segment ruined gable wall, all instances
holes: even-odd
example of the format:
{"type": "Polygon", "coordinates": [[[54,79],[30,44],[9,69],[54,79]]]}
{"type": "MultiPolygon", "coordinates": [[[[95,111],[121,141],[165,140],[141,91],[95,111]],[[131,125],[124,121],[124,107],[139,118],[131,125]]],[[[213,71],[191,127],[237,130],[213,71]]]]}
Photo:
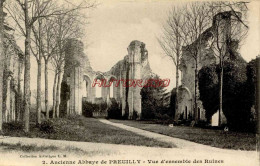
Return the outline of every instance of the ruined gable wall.
{"type": "MultiPolygon", "coordinates": [[[[213,39],[216,34],[217,27],[220,28],[219,31],[220,32],[219,37],[224,41],[230,40],[230,42],[237,39],[231,35],[231,30],[234,26],[238,26],[231,21],[233,13],[231,12],[224,12],[216,15],[213,20],[212,27],[208,28],[205,32],[203,32],[200,36],[202,40],[201,46],[202,50],[198,57],[198,71],[203,67],[211,64],[215,64],[219,63],[219,57],[217,57],[213,51],[216,45],[213,39]]],[[[194,97],[195,91],[195,60],[190,52],[189,48],[194,47],[198,42],[198,40],[188,46],[182,48],[183,53],[180,65],[180,69],[182,73],[181,82],[182,84],[180,88],[179,103],[178,114],[184,113],[185,115],[185,110],[186,106],[191,105],[191,108],[187,111],[193,113],[193,104],[195,96],[194,97]],[[186,95],[190,93],[192,95],[186,95]]],[[[198,100],[198,107],[204,111],[200,113],[202,119],[205,119],[205,110],[203,110],[202,102],[198,100]]],[[[233,55],[229,54],[226,58],[233,59],[239,59],[241,62],[243,58],[239,55],[233,55]]],[[[229,46],[224,44],[224,47],[232,49],[237,50],[235,42],[231,42],[229,46]]],[[[239,25],[238,28],[239,30],[239,25]]],[[[235,52],[237,51],[232,51],[235,52]]]]}
{"type": "MultiPolygon", "coordinates": [[[[124,59],[115,64],[108,72],[101,72],[93,71],[90,65],[89,61],[87,57],[83,52],[83,43],[75,39],[69,39],[67,42],[67,46],[65,60],[65,69],[63,77],[62,91],[61,98],[61,111],[65,112],[68,114],[82,114],[82,100],[86,100],[93,103],[100,102],[100,100],[96,100],[96,88],[90,87],[95,79],[100,78],[106,79],[108,81],[112,78],[119,80],[140,79],[149,78],[152,74],[149,63],[148,58],[148,53],[145,48],[145,44],[139,41],[132,41],[128,48],[128,55],[125,56],[124,59]],[[88,93],[86,97],[86,92],[88,93]]],[[[140,96],[141,87],[124,87],[121,82],[118,87],[113,87],[113,96],[116,100],[121,106],[122,110],[122,116],[127,115],[130,119],[134,118],[134,112],[136,112],[137,116],[136,118],[140,118],[141,114],[141,94],[140,96]]],[[[110,103],[110,87],[102,87],[102,96],[101,100],[110,103]]]]}
{"type": "MultiPolygon", "coordinates": [[[[131,79],[139,79],[144,80],[150,77],[152,74],[148,59],[148,52],[145,47],[145,44],[139,41],[132,41],[129,46],[128,49],[128,55],[125,56],[123,60],[119,61],[116,65],[114,65],[108,73],[109,74],[114,75],[117,79],[121,80],[122,79],[126,80],[131,79]]],[[[122,112],[123,116],[127,111],[127,113],[130,119],[135,118],[137,118],[133,116],[137,116],[139,119],[141,115],[141,97],[140,93],[141,89],[140,87],[123,87],[121,83],[119,86],[120,91],[119,89],[117,92],[118,99],[121,99],[122,107],[122,112]],[[135,111],[137,115],[133,115],[135,111]]]]}

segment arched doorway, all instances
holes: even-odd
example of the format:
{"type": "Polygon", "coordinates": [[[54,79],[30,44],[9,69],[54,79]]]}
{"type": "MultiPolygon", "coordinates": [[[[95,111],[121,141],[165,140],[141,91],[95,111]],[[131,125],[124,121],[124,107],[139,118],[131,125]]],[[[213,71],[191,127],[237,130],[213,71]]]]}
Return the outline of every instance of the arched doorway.
{"type": "Polygon", "coordinates": [[[115,86],[116,84],[115,80],[116,81],[117,80],[115,76],[111,76],[110,78],[109,76],[108,83],[110,86],[108,88],[108,92],[109,98],[116,98],[117,92],[117,87],[115,86]]]}
{"type": "Polygon", "coordinates": [[[179,93],[180,91],[178,98],[178,107],[180,112],[178,114],[180,115],[178,116],[183,115],[183,119],[188,119],[192,118],[193,114],[192,109],[193,111],[192,96],[190,90],[186,87],[185,86],[181,86],[179,89],[179,93]]]}
{"type": "Polygon", "coordinates": [[[92,88],[95,88],[95,98],[101,99],[105,99],[106,97],[106,90],[105,88],[107,87],[104,87],[104,81],[106,81],[104,75],[101,73],[97,73],[96,76],[93,81],[93,85],[91,86],[95,86],[92,88]]]}
{"type": "Polygon", "coordinates": [[[83,87],[84,85],[83,92],[83,97],[87,98],[87,100],[91,100],[90,99],[92,95],[92,92],[91,81],[90,77],[86,75],[84,75],[84,80],[83,78],[84,82],[84,83],[83,87]]]}

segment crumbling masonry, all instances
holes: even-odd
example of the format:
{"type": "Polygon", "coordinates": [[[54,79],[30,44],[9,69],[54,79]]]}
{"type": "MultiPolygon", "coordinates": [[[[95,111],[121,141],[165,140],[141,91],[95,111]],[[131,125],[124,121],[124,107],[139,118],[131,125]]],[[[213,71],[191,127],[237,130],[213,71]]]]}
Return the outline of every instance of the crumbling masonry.
{"type": "MultiPolygon", "coordinates": [[[[124,59],[115,64],[108,72],[103,72],[93,71],[87,56],[83,52],[83,43],[75,39],[69,39],[67,45],[65,67],[62,84],[61,105],[61,114],[65,115],[74,114],[82,114],[82,102],[87,101],[93,103],[99,103],[104,102],[109,103],[111,99],[115,99],[117,103],[121,106],[121,112],[122,116],[126,116],[130,119],[137,118],[141,118],[141,94],[140,96],[141,87],[125,87],[120,83],[118,87],[113,84],[109,87],[101,87],[101,95],[97,97],[96,93],[98,86],[92,87],[93,80],[104,79],[110,81],[114,79],[119,80],[140,79],[144,80],[150,78],[153,74],[151,71],[148,59],[148,52],[145,47],[145,44],[139,41],[132,41],[127,49],[128,53],[124,58],[124,59]]],[[[94,116],[106,116],[106,110],[93,111],[94,116]]]]}
{"type": "MultiPolygon", "coordinates": [[[[82,101],[87,101],[93,103],[97,103],[104,102],[109,103],[112,98],[116,100],[120,104],[122,116],[126,116],[131,120],[135,116],[140,119],[142,110],[141,105],[140,87],[125,87],[121,84],[117,87],[113,85],[113,87],[102,87],[100,96],[96,96],[97,87],[91,87],[92,83],[95,79],[105,79],[109,81],[113,79],[121,80],[122,79],[140,79],[144,80],[150,78],[153,74],[151,71],[148,59],[148,52],[145,48],[145,44],[139,41],[132,41],[128,48],[128,54],[124,58],[116,64],[107,72],[100,72],[94,71],[91,67],[87,56],[84,55],[83,50],[83,43],[74,39],[70,39],[67,43],[65,66],[65,70],[62,83],[61,106],[61,114],[82,114],[82,101]]],[[[206,120],[204,107],[201,100],[197,101],[198,108],[196,114],[194,106],[195,92],[195,62],[187,48],[194,47],[199,41],[195,41],[190,45],[182,48],[182,56],[180,66],[181,74],[181,85],[179,88],[177,118],[201,120],[206,120]]],[[[202,38],[201,47],[202,48],[198,58],[198,70],[207,65],[219,63],[219,58],[214,53],[212,47],[214,36],[216,32],[216,24],[218,24],[218,28],[221,28],[221,37],[225,40],[235,41],[237,39],[231,38],[231,32],[234,14],[233,12],[224,12],[216,15],[213,20],[212,26],[202,33],[199,37],[202,38]]],[[[106,116],[106,111],[102,112],[94,112],[94,115],[101,116],[106,116]]],[[[236,12],[236,16],[241,14],[236,12]]],[[[199,91],[197,88],[197,92],[199,95],[199,91]]],[[[223,114],[222,118],[225,118],[223,114]]]]}
{"type": "Polygon", "coordinates": [[[2,104],[3,112],[3,122],[9,122],[13,121],[22,120],[23,118],[23,110],[22,106],[23,98],[23,78],[22,78],[24,71],[24,63],[23,59],[24,57],[22,52],[18,45],[17,45],[13,35],[14,30],[6,23],[4,25],[4,51],[5,59],[4,63],[3,84],[3,101],[0,101],[3,105],[2,104]]]}
{"type": "MultiPolygon", "coordinates": [[[[195,91],[195,61],[190,53],[191,51],[186,48],[193,47],[199,41],[194,41],[191,45],[183,47],[182,50],[183,54],[181,59],[180,68],[182,74],[181,79],[181,85],[179,88],[178,107],[177,118],[180,118],[180,116],[184,119],[206,120],[205,113],[201,100],[198,101],[198,108],[197,113],[194,112],[195,108],[194,104],[195,96],[194,97],[195,91]]],[[[236,37],[231,35],[231,31],[233,27],[237,27],[237,21],[234,21],[235,14],[231,11],[219,13],[213,18],[212,26],[200,35],[202,39],[201,48],[202,48],[198,58],[198,71],[203,67],[212,64],[219,64],[219,59],[214,52],[213,48],[214,42],[214,38],[217,28],[221,28],[219,37],[224,39],[221,41],[236,41],[236,37]]],[[[233,47],[233,49],[237,49],[237,43],[233,42],[233,46],[227,45],[224,47],[233,47]]],[[[221,115],[222,121],[225,121],[225,117],[222,111],[221,115]]],[[[235,15],[241,16],[240,12],[235,15]]],[[[233,57],[227,56],[225,58],[231,58],[233,57]]],[[[199,95],[199,91],[197,88],[197,92],[199,95]]]]}

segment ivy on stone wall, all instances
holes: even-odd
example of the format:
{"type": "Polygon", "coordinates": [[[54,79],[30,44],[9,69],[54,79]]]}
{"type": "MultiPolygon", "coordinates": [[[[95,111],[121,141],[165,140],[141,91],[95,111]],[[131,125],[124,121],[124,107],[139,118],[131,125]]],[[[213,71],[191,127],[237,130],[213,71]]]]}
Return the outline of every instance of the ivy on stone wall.
{"type": "MultiPolygon", "coordinates": [[[[255,90],[253,84],[254,77],[254,73],[251,66],[254,66],[250,63],[246,66],[246,62],[242,63],[237,61],[226,61],[224,64],[223,94],[223,111],[228,121],[228,125],[232,128],[236,130],[246,130],[246,131],[254,129],[252,122],[252,113],[251,109],[254,103],[254,96],[252,95],[255,90]]],[[[200,98],[206,111],[206,116],[209,121],[211,117],[219,108],[219,70],[220,72],[219,65],[212,65],[203,67],[199,73],[199,82],[200,98]]]]}

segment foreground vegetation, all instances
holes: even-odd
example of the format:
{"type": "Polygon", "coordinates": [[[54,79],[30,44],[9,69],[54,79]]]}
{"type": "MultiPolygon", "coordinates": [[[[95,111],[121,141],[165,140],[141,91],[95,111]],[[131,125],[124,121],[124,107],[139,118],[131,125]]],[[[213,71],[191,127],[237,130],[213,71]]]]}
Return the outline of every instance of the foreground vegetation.
{"type": "Polygon", "coordinates": [[[44,151],[51,150],[49,151],[54,151],[58,150],[58,148],[54,146],[45,146],[29,145],[23,145],[20,143],[14,144],[2,143],[4,142],[0,143],[0,145],[4,151],[17,150],[25,152],[31,152],[44,151]]]}
{"type": "Polygon", "coordinates": [[[111,120],[112,122],[119,123],[149,131],[169,136],[183,139],[202,144],[220,148],[239,150],[256,150],[256,135],[252,133],[245,133],[229,131],[230,132],[224,132],[223,130],[205,129],[195,127],[183,126],[176,126],[170,127],[165,125],[157,124],[151,121],[140,121],[120,120],[111,120]]]}
{"type": "Polygon", "coordinates": [[[157,141],[157,140],[138,135],[128,131],[112,126],[106,125],[94,118],[87,118],[80,116],[74,116],[67,118],[53,119],[53,121],[49,121],[43,122],[40,126],[36,127],[33,123],[30,124],[31,130],[29,133],[25,133],[21,128],[24,128],[18,123],[5,123],[3,127],[4,135],[19,137],[42,138],[60,140],[76,141],[105,143],[116,144],[135,145],[139,146],[158,147],[171,148],[176,146],[172,144],[157,141]]]}
{"type": "Polygon", "coordinates": [[[100,155],[109,155],[113,154],[113,152],[100,150],[93,150],[89,151],[87,150],[83,150],[79,148],[71,146],[65,146],[64,148],[58,147],[52,145],[48,146],[39,146],[35,144],[26,145],[19,143],[14,144],[8,143],[2,143],[4,142],[0,143],[0,153],[5,152],[3,153],[10,152],[14,154],[16,152],[20,153],[21,152],[29,154],[31,153],[31,154],[36,152],[45,153],[59,153],[74,154],[82,156],[88,156],[88,157],[100,155]]]}

